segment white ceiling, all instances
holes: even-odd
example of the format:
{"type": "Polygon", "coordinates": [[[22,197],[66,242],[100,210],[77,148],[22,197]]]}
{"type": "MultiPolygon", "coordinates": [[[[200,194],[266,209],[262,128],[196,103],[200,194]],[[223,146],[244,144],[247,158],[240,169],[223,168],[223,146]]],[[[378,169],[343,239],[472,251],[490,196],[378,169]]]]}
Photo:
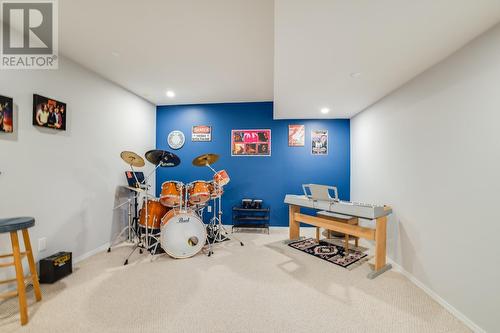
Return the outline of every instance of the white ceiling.
{"type": "Polygon", "coordinates": [[[486,30],[500,20],[500,0],[316,0],[312,1],[296,0],[275,0],[275,67],[274,84],[275,118],[349,118],[366,108],[426,69],[443,59],[486,30]],[[330,108],[330,113],[325,116],[320,113],[322,107],[330,108]],[[351,78],[351,73],[362,73],[357,79],[351,78]]]}
{"type": "Polygon", "coordinates": [[[273,99],[273,50],[274,44],[273,27],[274,15],[273,2],[269,0],[120,0],[63,0],[59,2],[60,20],[60,52],[66,56],[112,81],[156,104],[177,104],[244,101],[269,101],[273,99]],[[168,88],[176,92],[176,99],[168,99],[165,93],[168,88]]]}
{"type": "Polygon", "coordinates": [[[275,118],[347,118],[364,109],[434,64],[449,55],[500,20],[500,0],[260,0],[61,0],[60,5],[60,51],[66,56],[155,104],[178,104],[275,100],[275,118]],[[164,93],[170,88],[177,96],[170,100],[164,93]],[[329,107],[332,111],[325,116],[318,111],[322,107],[329,107]],[[354,79],[349,75],[360,71],[361,77],[354,79]]]}

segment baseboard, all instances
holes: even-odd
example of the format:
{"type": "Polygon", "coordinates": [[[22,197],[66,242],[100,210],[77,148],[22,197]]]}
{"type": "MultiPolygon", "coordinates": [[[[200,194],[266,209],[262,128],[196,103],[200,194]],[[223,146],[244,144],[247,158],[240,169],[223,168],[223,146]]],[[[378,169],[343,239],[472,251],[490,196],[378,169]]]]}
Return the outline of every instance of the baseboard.
{"type": "Polygon", "coordinates": [[[108,249],[110,245],[110,242],[108,242],[94,249],[75,258],[73,258],[73,264],[77,263],[94,255],[100,252],[102,252],[108,249]]]}
{"type": "Polygon", "coordinates": [[[445,308],[449,312],[454,316],[461,321],[468,327],[472,330],[477,333],[486,333],[486,331],[476,324],[464,314],[450,304],[435,292],[407,271],[401,266],[389,258],[388,257],[388,262],[392,264],[394,270],[402,274],[439,304],[445,308]]]}

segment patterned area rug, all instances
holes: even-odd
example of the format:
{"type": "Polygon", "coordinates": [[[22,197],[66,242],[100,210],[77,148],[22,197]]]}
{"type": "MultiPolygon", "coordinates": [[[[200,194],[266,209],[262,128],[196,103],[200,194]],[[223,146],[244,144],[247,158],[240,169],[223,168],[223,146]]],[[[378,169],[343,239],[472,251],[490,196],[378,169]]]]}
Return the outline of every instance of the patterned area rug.
{"type": "Polygon", "coordinates": [[[295,241],[288,244],[288,246],[322,259],[342,267],[347,268],[365,258],[367,258],[367,254],[362,252],[350,249],[348,254],[346,257],[344,247],[320,240],[319,244],[314,238],[309,238],[303,240],[295,241]]]}

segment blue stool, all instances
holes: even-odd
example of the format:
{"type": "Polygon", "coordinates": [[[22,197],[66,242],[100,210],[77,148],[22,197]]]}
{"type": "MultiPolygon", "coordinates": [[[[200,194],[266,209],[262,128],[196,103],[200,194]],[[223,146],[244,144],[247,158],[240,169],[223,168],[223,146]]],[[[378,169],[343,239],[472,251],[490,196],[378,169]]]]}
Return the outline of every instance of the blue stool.
{"type": "Polygon", "coordinates": [[[41,294],[39,282],[29,236],[28,228],[34,226],[35,222],[34,218],[30,217],[19,217],[15,218],[10,218],[0,219],[0,233],[10,233],[12,247],[13,253],[4,255],[0,255],[0,258],[4,258],[13,257],[13,262],[4,263],[0,263],[0,267],[15,266],[16,278],[2,281],[0,281],[0,285],[17,281],[17,290],[10,292],[0,294],[0,298],[6,298],[18,296],[20,311],[21,325],[25,325],[28,321],[28,317],[26,295],[25,279],[29,279],[33,282],[35,296],[37,301],[41,301],[41,294]],[[27,257],[31,274],[26,278],[24,276],[22,261],[23,256],[27,257]],[[25,252],[21,252],[17,230],[22,230],[25,248],[25,252]]]}

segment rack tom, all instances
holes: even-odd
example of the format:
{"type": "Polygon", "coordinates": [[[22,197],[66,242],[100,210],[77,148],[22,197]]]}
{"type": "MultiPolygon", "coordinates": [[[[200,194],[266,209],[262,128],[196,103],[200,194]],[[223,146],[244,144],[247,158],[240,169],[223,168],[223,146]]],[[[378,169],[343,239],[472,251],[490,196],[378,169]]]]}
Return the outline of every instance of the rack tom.
{"type": "Polygon", "coordinates": [[[209,200],[211,195],[209,187],[209,183],[205,181],[198,180],[193,182],[188,185],[189,203],[193,205],[200,205],[205,204],[209,200]]]}
{"type": "Polygon", "coordinates": [[[220,170],[214,175],[213,180],[219,184],[221,186],[227,185],[229,183],[230,179],[226,170],[220,170]]]}
{"type": "Polygon", "coordinates": [[[160,203],[167,207],[175,207],[179,206],[181,199],[181,194],[182,196],[184,186],[183,183],[176,181],[167,181],[162,184],[162,188],[160,196],[160,203]]]}
{"type": "Polygon", "coordinates": [[[208,183],[210,193],[210,197],[213,199],[217,198],[222,196],[224,192],[223,187],[219,185],[213,181],[212,181],[208,183]]]}

